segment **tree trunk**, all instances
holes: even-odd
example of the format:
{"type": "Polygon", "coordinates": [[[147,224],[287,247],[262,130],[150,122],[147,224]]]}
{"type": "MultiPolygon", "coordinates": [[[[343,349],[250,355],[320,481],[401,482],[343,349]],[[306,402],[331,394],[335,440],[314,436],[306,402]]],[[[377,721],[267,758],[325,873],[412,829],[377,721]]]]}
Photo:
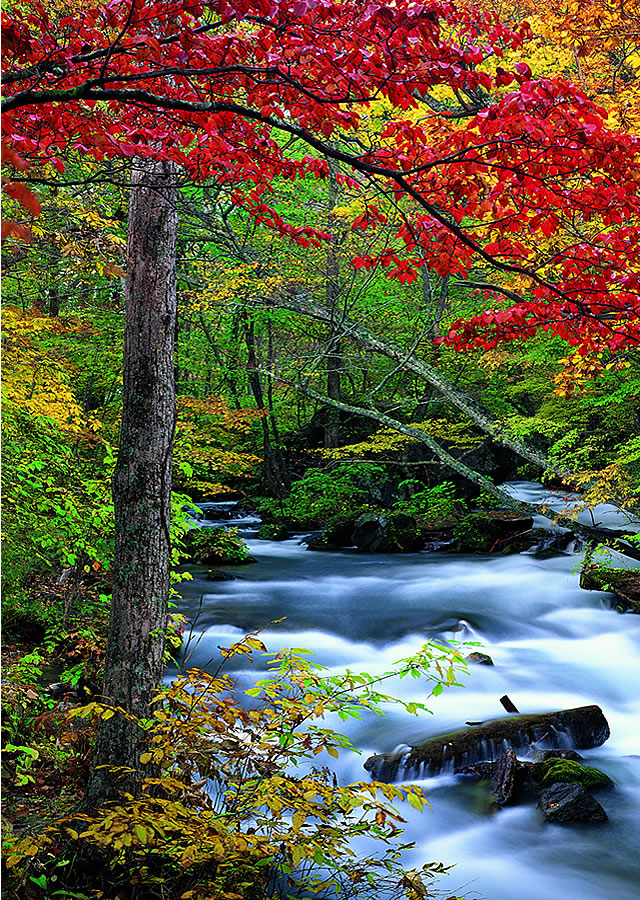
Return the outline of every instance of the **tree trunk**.
{"type": "MultiPolygon", "coordinates": [[[[103,691],[105,702],[122,709],[129,717],[144,718],[150,715],[150,700],[161,682],[168,607],[170,555],[170,503],[172,452],[175,424],[174,343],[176,304],[177,179],[175,165],[140,159],[133,165],[129,207],[122,421],[118,459],[112,482],[115,522],[114,578],[103,691]]],[[[136,723],[120,712],[100,723],[86,801],[90,807],[114,798],[123,790],[136,794],[145,773],[139,759],[145,735],[136,723]],[[127,768],[124,773],[110,771],[113,766],[127,768]]]]}
{"type": "MultiPolygon", "coordinates": [[[[263,469],[265,481],[270,491],[278,498],[286,496],[290,487],[290,477],[288,468],[277,445],[271,439],[269,423],[276,424],[271,403],[268,412],[265,405],[264,394],[260,377],[256,351],[255,326],[253,320],[245,309],[243,315],[243,329],[245,342],[247,349],[247,367],[248,383],[258,410],[262,411],[261,423],[263,438],[263,469]]],[[[272,363],[272,349],[270,346],[269,357],[269,362],[272,363]]],[[[277,442],[277,431],[274,436],[277,442]]]]}
{"type": "MultiPolygon", "coordinates": [[[[326,272],[326,304],[331,317],[329,333],[327,337],[327,396],[336,401],[341,401],[341,372],[343,364],[339,339],[339,326],[336,325],[337,309],[340,292],[339,278],[340,268],[338,249],[338,227],[334,210],[337,206],[339,195],[339,186],[337,177],[339,169],[339,162],[328,158],[329,174],[328,215],[327,219],[328,229],[331,236],[327,249],[326,272]]],[[[336,408],[330,407],[326,410],[327,422],[324,429],[324,446],[331,449],[340,445],[340,413],[336,408]]]]}

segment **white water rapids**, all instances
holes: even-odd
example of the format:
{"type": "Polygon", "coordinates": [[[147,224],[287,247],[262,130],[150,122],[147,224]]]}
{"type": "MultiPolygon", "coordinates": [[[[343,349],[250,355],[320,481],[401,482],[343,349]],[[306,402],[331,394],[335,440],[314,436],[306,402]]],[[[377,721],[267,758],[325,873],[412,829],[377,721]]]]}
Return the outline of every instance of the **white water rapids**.
{"type": "MultiPolygon", "coordinates": [[[[579,555],[563,555],[542,561],[528,553],[505,556],[455,555],[439,552],[391,555],[310,552],[295,538],[279,543],[254,539],[257,521],[249,517],[224,524],[239,525],[258,564],[233,568],[237,581],[206,582],[206,567],[189,566],[195,580],[183,583],[177,611],[193,618],[203,597],[196,630],[204,633],[188,664],[202,667],[219,662],[218,645],[227,645],[238,635],[267,626],[261,636],[271,651],[290,646],[309,648],[317,662],[338,673],[346,667],[371,673],[389,670],[397,659],[412,655],[427,639],[478,641],[495,662],[494,667],[471,665],[462,688],[453,688],[427,703],[434,715],[415,717],[390,708],[388,715],[336,724],[364,754],[345,753],[330,763],[344,782],[369,779],[361,764],[371,754],[414,743],[475,721],[505,716],[498,698],[507,693],[522,713],[541,712],[593,704],[601,705],[612,732],[604,746],[580,752],[587,761],[614,778],[616,788],[597,794],[610,819],[599,827],[546,825],[532,803],[491,812],[491,796],[486,785],[448,774],[417,782],[428,789],[431,809],[420,813],[405,804],[401,813],[408,820],[404,837],[417,845],[406,854],[406,865],[417,868],[434,859],[456,867],[439,885],[446,891],[489,900],[633,900],[640,897],[640,616],[614,612],[610,595],[578,588],[579,555]],[[274,627],[268,623],[283,616],[285,620],[274,627]]],[[[406,699],[426,702],[425,682],[404,678],[388,690],[406,699]]],[[[517,483],[510,488],[524,499],[540,502],[549,493],[535,484],[517,483]]],[[[623,526],[610,508],[595,509],[595,520],[614,527],[623,526]]],[[[250,672],[235,671],[242,684],[262,675],[259,655],[250,672]]]]}

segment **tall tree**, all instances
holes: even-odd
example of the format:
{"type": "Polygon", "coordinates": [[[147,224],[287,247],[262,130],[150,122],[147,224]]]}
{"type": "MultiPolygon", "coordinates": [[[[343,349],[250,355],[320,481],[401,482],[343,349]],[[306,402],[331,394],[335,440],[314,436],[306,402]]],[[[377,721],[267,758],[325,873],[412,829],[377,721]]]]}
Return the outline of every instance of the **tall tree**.
{"type": "Polygon", "coordinates": [[[177,173],[175,163],[146,159],[133,162],[130,190],[125,308],[126,321],[123,372],[123,404],[119,451],[113,482],[115,529],[114,575],[103,692],[107,702],[124,711],[100,722],[87,799],[89,804],[115,796],[121,789],[135,793],[141,775],[139,757],[143,734],[134,717],[144,718],[162,675],[165,628],[167,624],[170,556],[170,505],[172,450],[175,426],[174,341],[176,309],[177,173]],[[119,772],[108,767],[116,762],[123,770],[119,772]]]}

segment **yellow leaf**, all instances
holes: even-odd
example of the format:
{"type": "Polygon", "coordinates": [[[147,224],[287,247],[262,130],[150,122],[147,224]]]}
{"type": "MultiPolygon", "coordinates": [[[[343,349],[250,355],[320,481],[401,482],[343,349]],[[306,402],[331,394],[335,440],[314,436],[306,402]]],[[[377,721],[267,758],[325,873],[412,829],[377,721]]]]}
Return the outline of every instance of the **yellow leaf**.
{"type": "Polygon", "coordinates": [[[148,841],[148,832],[140,825],[136,824],[133,829],[137,837],[138,837],[142,844],[146,845],[148,841]]]}
{"type": "Polygon", "coordinates": [[[254,637],[248,637],[244,640],[246,644],[253,649],[262,650],[260,651],[266,652],[267,650],[265,644],[260,640],[254,637]]]}

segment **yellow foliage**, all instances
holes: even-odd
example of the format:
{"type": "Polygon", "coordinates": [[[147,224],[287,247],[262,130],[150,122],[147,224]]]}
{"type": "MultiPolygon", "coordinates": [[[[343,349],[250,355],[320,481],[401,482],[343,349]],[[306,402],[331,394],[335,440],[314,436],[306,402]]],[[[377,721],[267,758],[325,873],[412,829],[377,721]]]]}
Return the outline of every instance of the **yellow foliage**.
{"type": "MultiPolygon", "coordinates": [[[[332,459],[342,459],[348,457],[370,454],[397,453],[409,445],[420,443],[417,439],[385,427],[378,430],[375,434],[363,441],[336,448],[323,449],[318,451],[323,458],[332,459]]],[[[462,449],[468,449],[483,443],[484,437],[473,434],[473,428],[469,423],[452,421],[447,419],[432,419],[421,422],[408,423],[408,427],[416,428],[432,436],[462,449]]]]}
{"type": "Polygon", "coordinates": [[[37,338],[49,333],[78,330],[85,326],[74,320],[51,319],[34,310],[24,313],[15,306],[4,307],[2,314],[2,343],[3,355],[2,382],[3,402],[19,409],[24,409],[36,416],[44,416],[55,421],[62,430],[70,434],[87,436],[99,429],[99,422],[94,418],[85,414],[76,401],[70,382],[73,376],[72,365],[39,342],[37,338]]]}

